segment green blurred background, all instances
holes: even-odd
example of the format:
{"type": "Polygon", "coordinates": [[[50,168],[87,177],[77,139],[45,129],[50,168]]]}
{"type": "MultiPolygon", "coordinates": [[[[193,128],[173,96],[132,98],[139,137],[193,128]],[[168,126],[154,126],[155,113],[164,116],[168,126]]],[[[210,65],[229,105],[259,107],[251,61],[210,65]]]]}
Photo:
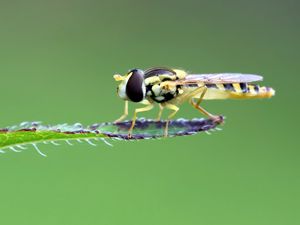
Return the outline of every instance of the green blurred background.
{"type": "MultiPolygon", "coordinates": [[[[112,121],[121,115],[124,103],[115,94],[116,84],[112,78],[113,73],[125,73],[128,69],[136,67],[167,66],[182,68],[195,73],[225,72],[261,73],[265,78],[264,84],[274,87],[278,93],[273,99],[240,101],[205,101],[204,106],[211,112],[225,115],[227,119],[222,131],[209,135],[204,133],[194,136],[152,141],[128,142],[113,142],[113,148],[101,143],[96,147],[79,143],[72,147],[65,144],[60,146],[40,145],[40,149],[49,156],[44,159],[32,149],[19,153],[10,152],[0,156],[1,181],[0,214],[0,224],[12,224],[33,225],[37,224],[124,225],[159,224],[252,225],[300,224],[299,136],[299,49],[300,25],[299,4],[296,0],[276,1],[267,0],[245,1],[133,1],[99,1],[85,0],[20,1],[0,0],[0,29],[1,127],[17,124],[23,121],[42,121],[47,124],[80,122],[87,125],[97,122],[112,121]]],[[[178,117],[192,118],[201,116],[187,104],[182,107],[178,117]]],[[[157,109],[144,115],[151,118],[157,114],[157,109]]]]}

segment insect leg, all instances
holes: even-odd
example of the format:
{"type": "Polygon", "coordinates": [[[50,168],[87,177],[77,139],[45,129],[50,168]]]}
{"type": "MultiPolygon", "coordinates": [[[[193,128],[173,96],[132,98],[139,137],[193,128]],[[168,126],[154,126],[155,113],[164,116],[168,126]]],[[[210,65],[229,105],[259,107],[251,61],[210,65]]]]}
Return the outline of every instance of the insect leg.
{"type": "Polygon", "coordinates": [[[166,125],[164,131],[164,136],[167,137],[168,135],[168,128],[170,119],[174,117],[178,111],[180,109],[177,106],[172,104],[167,103],[163,105],[165,106],[165,107],[171,110],[173,110],[173,111],[168,117],[168,121],[167,119],[166,125]]]}
{"type": "Polygon", "coordinates": [[[199,106],[203,99],[207,91],[207,87],[205,86],[204,85],[203,90],[200,97],[197,102],[196,104],[199,106]]]}
{"type": "Polygon", "coordinates": [[[164,107],[159,103],[159,110],[160,108],[157,119],[156,119],[158,122],[161,118],[164,107]]]}
{"type": "Polygon", "coordinates": [[[215,116],[213,115],[200,106],[200,104],[202,101],[204,97],[207,90],[207,87],[203,86],[204,87],[201,87],[195,91],[194,96],[200,93],[201,93],[200,98],[196,101],[198,102],[195,102],[193,96],[190,100],[191,105],[203,114],[211,118],[212,118],[215,116]]]}
{"type": "Polygon", "coordinates": [[[215,116],[207,111],[199,105],[192,99],[190,101],[191,105],[203,114],[211,118],[214,118],[215,116]]]}
{"type": "Polygon", "coordinates": [[[122,121],[127,117],[128,113],[128,101],[125,101],[124,113],[123,114],[121,117],[114,121],[114,123],[118,123],[122,121]]]}
{"type": "Polygon", "coordinates": [[[197,90],[196,91],[194,96],[198,94],[199,93],[201,93],[201,94],[198,100],[197,101],[196,103],[194,100],[195,98],[192,97],[190,100],[190,104],[199,111],[203,114],[214,120],[219,121],[221,119],[220,116],[217,116],[210,113],[200,106],[200,104],[202,101],[207,91],[207,87],[205,86],[203,87],[201,87],[197,90]],[[197,92],[198,90],[198,93],[197,92]]]}
{"type": "Polygon", "coordinates": [[[142,108],[139,108],[135,109],[133,117],[131,126],[129,130],[128,131],[128,137],[131,138],[132,136],[132,131],[135,125],[135,124],[137,117],[137,113],[143,112],[151,110],[154,106],[152,103],[147,103],[147,106],[142,108]]]}

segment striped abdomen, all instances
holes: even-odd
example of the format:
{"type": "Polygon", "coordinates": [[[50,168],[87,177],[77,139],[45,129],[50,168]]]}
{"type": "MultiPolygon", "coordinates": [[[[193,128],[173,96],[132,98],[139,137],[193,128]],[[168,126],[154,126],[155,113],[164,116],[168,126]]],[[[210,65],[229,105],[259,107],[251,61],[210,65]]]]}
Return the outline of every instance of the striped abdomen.
{"type": "Polygon", "coordinates": [[[235,99],[256,98],[268,98],[272,97],[275,93],[275,92],[272,88],[268,87],[259,87],[261,86],[255,84],[241,83],[228,83],[224,84],[206,84],[207,90],[206,95],[205,93],[204,99],[225,99],[230,98],[235,99]]]}

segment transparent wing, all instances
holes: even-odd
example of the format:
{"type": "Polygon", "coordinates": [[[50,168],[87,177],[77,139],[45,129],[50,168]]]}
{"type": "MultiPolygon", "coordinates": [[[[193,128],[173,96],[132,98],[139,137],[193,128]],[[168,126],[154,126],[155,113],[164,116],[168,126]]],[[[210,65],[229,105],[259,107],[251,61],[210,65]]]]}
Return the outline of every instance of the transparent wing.
{"type": "Polygon", "coordinates": [[[264,80],[263,79],[263,77],[258,75],[249,74],[233,73],[218,73],[214,74],[188,74],[184,79],[176,81],[179,83],[184,84],[200,83],[199,82],[215,84],[218,83],[247,83],[264,80]]]}

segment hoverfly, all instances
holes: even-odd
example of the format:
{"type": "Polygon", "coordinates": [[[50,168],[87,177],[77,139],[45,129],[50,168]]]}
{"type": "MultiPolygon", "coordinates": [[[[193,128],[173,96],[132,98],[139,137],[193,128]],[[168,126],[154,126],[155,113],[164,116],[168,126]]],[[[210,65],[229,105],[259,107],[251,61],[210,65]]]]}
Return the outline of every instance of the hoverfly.
{"type": "Polygon", "coordinates": [[[125,102],[124,114],[114,122],[117,123],[125,119],[128,114],[128,101],[144,104],[145,107],[135,109],[131,126],[128,132],[128,136],[131,137],[132,131],[135,125],[138,113],[148,111],[154,108],[154,103],[158,103],[160,109],[156,120],[160,120],[164,107],[173,111],[169,114],[165,129],[165,136],[167,136],[169,120],[175,116],[179,109],[179,105],[188,100],[192,106],[203,114],[214,120],[220,120],[220,117],[210,113],[200,106],[201,100],[216,99],[240,99],[263,98],[270,98],[276,93],[271,87],[261,87],[251,82],[260,81],[264,78],[258,75],[234,73],[200,74],[189,74],[184,70],[156,67],[144,71],[140,69],[133,69],[123,76],[117,74],[113,76],[115,80],[121,82],[118,86],[117,93],[125,102]]]}

